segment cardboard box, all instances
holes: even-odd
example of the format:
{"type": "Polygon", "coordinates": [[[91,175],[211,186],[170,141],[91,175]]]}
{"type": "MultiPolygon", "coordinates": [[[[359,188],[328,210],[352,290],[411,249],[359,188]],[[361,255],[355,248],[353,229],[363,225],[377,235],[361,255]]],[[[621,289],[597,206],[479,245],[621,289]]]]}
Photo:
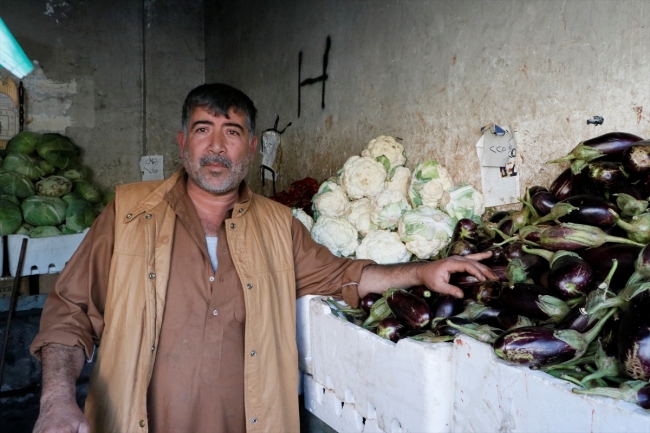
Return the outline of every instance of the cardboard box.
{"type": "MultiPolygon", "coordinates": [[[[16,278],[10,277],[0,277],[0,297],[10,297],[11,295],[15,279],[16,278]]],[[[30,295],[30,286],[28,277],[21,277],[19,283],[19,296],[26,296],[30,295]]]]}
{"type": "Polygon", "coordinates": [[[53,290],[55,283],[59,277],[60,273],[54,273],[52,274],[42,274],[38,275],[38,294],[49,294],[53,290]]]}

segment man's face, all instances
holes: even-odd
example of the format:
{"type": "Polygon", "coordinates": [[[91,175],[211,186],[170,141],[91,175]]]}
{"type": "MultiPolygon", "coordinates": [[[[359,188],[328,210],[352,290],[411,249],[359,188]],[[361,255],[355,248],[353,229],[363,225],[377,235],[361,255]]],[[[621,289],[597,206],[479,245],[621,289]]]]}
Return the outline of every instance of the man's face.
{"type": "Polygon", "coordinates": [[[182,131],[178,133],[178,139],[181,155],[184,159],[184,167],[191,181],[204,190],[213,194],[223,194],[237,189],[247,173],[257,145],[257,137],[251,137],[247,128],[245,116],[230,109],[228,118],[221,115],[215,116],[201,107],[196,107],[192,112],[185,137],[182,131]]]}

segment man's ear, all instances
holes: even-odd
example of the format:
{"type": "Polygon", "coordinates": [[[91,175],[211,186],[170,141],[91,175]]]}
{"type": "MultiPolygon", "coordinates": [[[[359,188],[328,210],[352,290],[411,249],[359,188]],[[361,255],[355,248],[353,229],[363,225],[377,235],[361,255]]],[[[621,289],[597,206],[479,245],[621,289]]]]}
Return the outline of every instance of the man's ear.
{"type": "Polygon", "coordinates": [[[253,156],[257,148],[258,142],[258,138],[255,136],[254,135],[251,141],[250,147],[250,151],[253,156]]]}
{"type": "Polygon", "coordinates": [[[179,148],[179,155],[182,157],[184,153],[185,145],[185,135],[184,135],[182,130],[179,130],[177,134],[177,140],[179,148]]]}

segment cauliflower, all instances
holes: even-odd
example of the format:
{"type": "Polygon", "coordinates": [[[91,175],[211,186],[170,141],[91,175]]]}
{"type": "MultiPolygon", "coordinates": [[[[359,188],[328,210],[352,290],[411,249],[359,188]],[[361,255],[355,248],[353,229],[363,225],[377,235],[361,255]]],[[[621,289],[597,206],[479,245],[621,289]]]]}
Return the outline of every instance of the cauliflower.
{"type": "Polygon", "coordinates": [[[350,205],[347,195],[344,189],[332,180],[328,180],[322,183],[317,193],[312,198],[313,207],[317,214],[317,219],[322,215],[336,217],[343,217],[348,213],[350,205]]]}
{"type": "Polygon", "coordinates": [[[441,198],[443,193],[453,187],[453,181],[447,170],[434,160],[430,160],[423,163],[418,163],[413,172],[411,183],[408,193],[414,207],[423,206],[437,207],[441,198]]]}
{"type": "Polygon", "coordinates": [[[470,185],[460,185],[452,188],[444,193],[441,199],[440,206],[444,208],[448,215],[457,220],[464,218],[468,218],[478,222],[485,211],[483,195],[470,185]]]}
{"type": "Polygon", "coordinates": [[[306,213],[303,209],[297,208],[292,208],[292,212],[294,217],[298,219],[310,232],[314,224],[314,221],[312,217],[306,213]]]}
{"type": "Polygon", "coordinates": [[[404,213],[398,225],[398,231],[401,241],[405,242],[406,249],[414,254],[420,259],[429,259],[437,254],[449,244],[453,231],[455,225],[453,221],[445,212],[426,206],[422,206],[404,213]]]}
{"type": "Polygon", "coordinates": [[[405,245],[401,242],[398,234],[387,230],[377,230],[369,233],[362,241],[356,250],[356,259],[369,259],[374,261],[379,264],[404,263],[409,261],[411,257],[411,253],[407,251],[405,245]]]}
{"type": "Polygon", "coordinates": [[[398,142],[391,136],[379,136],[369,142],[366,148],[362,152],[362,157],[369,157],[375,159],[383,164],[387,172],[394,168],[394,167],[403,166],[406,162],[405,154],[403,145],[398,142]]]}
{"type": "Polygon", "coordinates": [[[408,197],[408,191],[411,179],[411,171],[407,167],[403,167],[399,166],[401,167],[396,167],[390,171],[386,182],[385,183],[385,190],[397,191],[401,192],[404,196],[408,197]]]}
{"type": "Polygon", "coordinates": [[[370,220],[371,207],[370,198],[362,198],[351,203],[350,207],[350,211],[347,216],[348,221],[355,227],[362,236],[366,236],[371,231],[377,230],[379,228],[370,220]]]}
{"type": "Polygon", "coordinates": [[[341,185],[346,191],[349,197],[354,200],[366,197],[371,197],[376,195],[384,189],[384,184],[387,174],[386,170],[381,163],[371,158],[367,157],[352,156],[347,160],[342,169],[340,175],[341,185]]]}
{"type": "Polygon", "coordinates": [[[371,221],[382,229],[394,230],[397,226],[399,220],[404,212],[411,209],[406,197],[400,191],[393,191],[385,190],[371,198],[371,213],[370,215],[371,221]]]}
{"type": "Polygon", "coordinates": [[[354,227],[347,219],[339,217],[321,216],[316,221],[311,231],[311,236],[316,242],[325,246],[335,255],[342,257],[353,255],[359,243],[358,240],[358,232],[354,227]]]}

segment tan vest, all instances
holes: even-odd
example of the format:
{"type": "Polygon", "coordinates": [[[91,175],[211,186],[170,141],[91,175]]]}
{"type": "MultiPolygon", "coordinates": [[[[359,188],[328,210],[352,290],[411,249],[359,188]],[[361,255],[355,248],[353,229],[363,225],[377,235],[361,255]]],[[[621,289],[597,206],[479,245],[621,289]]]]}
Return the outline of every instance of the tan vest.
{"type": "MultiPolygon", "coordinates": [[[[165,181],[137,183],[117,187],[115,201],[116,218],[115,239],[104,318],[105,326],[95,368],[92,373],[85,411],[93,432],[148,432],[146,399],[164,312],[173,236],[176,217],[164,197],[179,179],[180,172],[165,181]]],[[[227,239],[233,261],[244,291],[247,318],[245,328],[245,412],[248,432],[298,432],[298,365],[295,330],[295,305],[296,293],[291,230],[291,210],[253,193],[250,201],[236,204],[231,219],[226,220],[227,239]]]]}

